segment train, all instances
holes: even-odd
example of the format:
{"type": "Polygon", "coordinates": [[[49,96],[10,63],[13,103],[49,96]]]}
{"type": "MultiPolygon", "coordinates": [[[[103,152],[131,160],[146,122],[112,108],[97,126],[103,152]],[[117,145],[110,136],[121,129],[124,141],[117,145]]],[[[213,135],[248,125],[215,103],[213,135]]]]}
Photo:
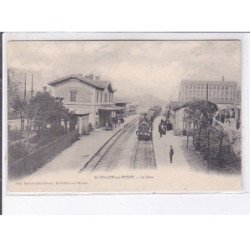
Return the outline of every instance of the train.
{"type": "Polygon", "coordinates": [[[155,118],[156,117],[161,114],[162,110],[162,107],[160,106],[156,106],[158,105],[151,107],[148,111],[148,116],[150,116],[152,120],[152,122],[155,118]]]}
{"type": "Polygon", "coordinates": [[[161,114],[162,110],[162,107],[160,106],[152,106],[147,112],[143,113],[140,114],[140,118],[139,122],[138,129],[136,132],[138,139],[138,140],[142,140],[146,141],[148,140],[152,140],[152,136],[153,122],[156,117],[161,114]]]}

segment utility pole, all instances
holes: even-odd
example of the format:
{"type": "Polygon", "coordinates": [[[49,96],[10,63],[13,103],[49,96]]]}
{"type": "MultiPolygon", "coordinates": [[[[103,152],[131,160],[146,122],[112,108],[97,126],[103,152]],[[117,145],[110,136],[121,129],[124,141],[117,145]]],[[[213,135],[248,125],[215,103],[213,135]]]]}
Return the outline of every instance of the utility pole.
{"type": "Polygon", "coordinates": [[[26,74],[25,72],[25,76],[24,89],[24,100],[26,103],[26,86],[27,88],[26,84],[27,86],[26,79],[26,74]]]}
{"type": "Polygon", "coordinates": [[[26,90],[27,86],[26,79],[26,74],[25,72],[24,87],[24,103],[21,107],[21,112],[20,117],[21,115],[20,119],[21,117],[21,130],[25,129],[24,128],[24,119],[26,118],[24,118],[26,106],[26,90]]]}
{"type": "MultiPolygon", "coordinates": [[[[187,135],[187,142],[186,147],[189,148],[189,132],[191,125],[190,117],[190,113],[189,111],[188,113],[186,109],[187,115],[186,116],[186,121],[187,135]]],[[[187,109],[189,110],[189,105],[187,109]]]]}
{"type": "Polygon", "coordinates": [[[32,73],[32,77],[31,81],[32,79],[31,84],[31,98],[33,98],[33,92],[34,94],[33,85],[33,75],[32,73]]]}

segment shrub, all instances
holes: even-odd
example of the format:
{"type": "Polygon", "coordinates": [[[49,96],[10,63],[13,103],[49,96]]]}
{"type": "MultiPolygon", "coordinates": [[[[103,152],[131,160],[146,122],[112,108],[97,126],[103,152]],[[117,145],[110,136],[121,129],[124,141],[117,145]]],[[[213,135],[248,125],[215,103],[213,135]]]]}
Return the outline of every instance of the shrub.
{"type": "Polygon", "coordinates": [[[14,140],[18,140],[24,138],[22,135],[22,131],[20,130],[9,130],[8,133],[9,140],[16,141],[14,140]]]}
{"type": "Polygon", "coordinates": [[[19,142],[14,145],[10,145],[8,149],[9,157],[9,163],[11,163],[25,156],[28,152],[28,150],[25,144],[21,142],[19,142]]]}
{"type": "Polygon", "coordinates": [[[58,138],[63,135],[66,134],[64,127],[60,126],[62,127],[58,127],[56,130],[51,128],[44,131],[40,134],[38,134],[35,138],[35,142],[39,145],[37,146],[42,146],[47,144],[58,138]]]}
{"type": "Polygon", "coordinates": [[[199,142],[199,136],[197,132],[195,134],[195,146],[196,150],[199,150],[204,159],[208,162],[209,168],[220,170],[229,170],[235,172],[239,172],[241,168],[241,158],[239,153],[238,155],[234,149],[234,142],[230,141],[229,137],[225,131],[218,129],[214,127],[210,127],[212,128],[201,129],[200,140],[199,142]]]}

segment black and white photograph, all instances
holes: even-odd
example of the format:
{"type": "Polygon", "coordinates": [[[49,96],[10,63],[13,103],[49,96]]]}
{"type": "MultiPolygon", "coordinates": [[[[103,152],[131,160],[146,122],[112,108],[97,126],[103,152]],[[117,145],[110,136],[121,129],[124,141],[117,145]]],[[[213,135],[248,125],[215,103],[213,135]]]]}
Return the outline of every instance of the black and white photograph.
{"type": "Polygon", "coordinates": [[[17,193],[48,193],[52,192],[73,193],[111,193],[115,192],[124,193],[222,192],[241,192],[241,40],[235,40],[118,40],[13,40],[6,41],[6,87],[7,105],[6,109],[7,139],[7,191],[17,193]]]}
{"type": "Polygon", "coordinates": [[[1,115],[2,163],[0,167],[0,224],[1,249],[35,250],[54,249],[110,249],[121,250],[136,249],[177,250],[246,249],[249,244],[250,180],[250,97],[250,55],[249,8],[247,3],[232,1],[143,1],[86,0],[61,1],[3,0],[1,4],[0,27],[0,59],[1,115]]]}

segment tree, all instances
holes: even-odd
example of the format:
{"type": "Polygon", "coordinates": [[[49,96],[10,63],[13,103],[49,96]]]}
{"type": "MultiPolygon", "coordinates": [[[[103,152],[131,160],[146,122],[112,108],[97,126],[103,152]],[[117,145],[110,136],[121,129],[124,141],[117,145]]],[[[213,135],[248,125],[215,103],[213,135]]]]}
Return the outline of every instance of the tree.
{"type": "Polygon", "coordinates": [[[57,133],[62,127],[61,128],[61,123],[62,121],[66,122],[70,120],[69,110],[65,108],[62,103],[62,99],[52,97],[48,92],[44,91],[45,92],[38,92],[35,97],[31,98],[28,109],[29,111],[28,115],[29,119],[33,119],[34,121],[34,125],[38,134],[41,135],[43,131],[47,130],[48,126],[49,124],[51,129],[54,133],[57,133]]]}
{"type": "Polygon", "coordinates": [[[25,129],[24,128],[25,111],[26,103],[24,100],[20,99],[19,95],[18,95],[13,99],[13,103],[12,106],[14,110],[18,115],[20,119],[21,125],[21,130],[25,129]]]}
{"type": "Polygon", "coordinates": [[[195,145],[196,149],[200,150],[200,142],[202,129],[208,129],[212,125],[214,114],[218,109],[217,105],[211,102],[203,100],[199,101],[197,101],[190,103],[188,107],[186,108],[187,120],[191,119],[193,123],[193,129],[194,127],[193,136],[193,141],[195,145]]]}
{"type": "Polygon", "coordinates": [[[229,136],[228,131],[224,130],[224,128],[219,128],[212,125],[214,114],[218,109],[217,105],[207,101],[197,101],[190,104],[186,109],[186,121],[192,120],[194,127],[193,138],[194,136],[194,143],[196,150],[199,150],[201,154],[208,163],[208,169],[215,168],[221,171],[226,169],[232,171],[239,172],[241,167],[240,153],[236,153],[235,146],[239,144],[240,136],[237,134],[232,137],[236,139],[229,139],[233,136],[229,136]]]}
{"type": "Polygon", "coordinates": [[[186,128],[187,142],[186,146],[188,149],[189,145],[189,142],[190,130],[192,123],[192,118],[189,114],[189,110],[188,109],[190,108],[186,107],[188,108],[185,108],[184,112],[183,123],[186,124],[185,130],[186,128]]]}
{"type": "Polygon", "coordinates": [[[14,109],[13,105],[15,105],[15,102],[18,97],[20,100],[20,96],[21,92],[20,89],[21,81],[19,81],[16,77],[15,71],[12,69],[8,69],[7,75],[8,83],[8,107],[14,109]]]}

